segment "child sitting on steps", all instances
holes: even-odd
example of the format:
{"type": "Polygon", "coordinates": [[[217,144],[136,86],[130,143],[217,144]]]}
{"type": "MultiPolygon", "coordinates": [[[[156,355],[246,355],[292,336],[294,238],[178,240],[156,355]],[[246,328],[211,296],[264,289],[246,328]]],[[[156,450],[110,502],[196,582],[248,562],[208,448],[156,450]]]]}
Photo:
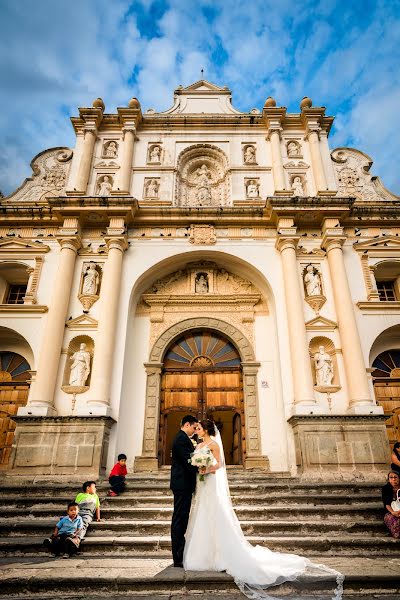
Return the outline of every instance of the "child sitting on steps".
{"type": "Polygon", "coordinates": [[[67,516],[60,518],[55,527],[53,535],[51,537],[44,540],[43,545],[47,547],[56,557],[60,555],[64,558],[68,558],[77,552],[79,547],[80,541],[79,535],[83,528],[83,523],[82,519],[79,515],[79,505],[75,502],[68,503],[67,516]]]}
{"type": "Polygon", "coordinates": [[[82,486],[82,491],[76,496],[75,501],[79,506],[79,513],[83,522],[83,528],[79,535],[82,540],[95,515],[97,521],[100,521],[100,503],[99,498],[96,492],[96,483],[93,481],[86,481],[82,486]]]}
{"type": "Polygon", "coordinates": [[[108,493],[108,496],[117,496],[124,491],[125,487],[125,478],[127,474],[127,470],[126,465],[127,458],[125,454],[118,454],[118,462],[114,466],[109,475],[109,481],[111,488],[108,493]]]}

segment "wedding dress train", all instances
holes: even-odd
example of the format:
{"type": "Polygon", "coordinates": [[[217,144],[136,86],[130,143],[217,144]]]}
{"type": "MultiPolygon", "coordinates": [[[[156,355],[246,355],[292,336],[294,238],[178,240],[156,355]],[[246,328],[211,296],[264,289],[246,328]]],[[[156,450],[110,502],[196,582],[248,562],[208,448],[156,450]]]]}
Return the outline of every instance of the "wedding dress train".
{"type": "MultiPolygon", "coordinates": [[[[206,474],[204,481],[197,481],[196,491],[187,529],[184,556],[184,569],[196,571],[225,571],[234,578],[236,584],[247,597],[253,599],[270,598],[264,590],[284,582],[296,580],[305,573],[311,580],[324,578],[336,581],[333,600],[341,600],[343,592],[343,576],[329,567],[313,563],[307,558],[292,554],[274,552],[265,547],[253,546],[245,539],[238,520],[232,506],[224,463],[215,473],[206,474]]],[[[215,438],[223,455],[222,441],[218,432],[215,438]]],[[[203,447],[194,452],[205,451],[203,447]]]]}

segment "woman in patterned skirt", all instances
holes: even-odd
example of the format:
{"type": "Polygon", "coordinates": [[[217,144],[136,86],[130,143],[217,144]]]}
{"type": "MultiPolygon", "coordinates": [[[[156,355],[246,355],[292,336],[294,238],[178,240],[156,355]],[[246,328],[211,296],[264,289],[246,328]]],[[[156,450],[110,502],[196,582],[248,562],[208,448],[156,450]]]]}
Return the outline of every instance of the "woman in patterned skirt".
{"type": "Polygon", "coordinates": [[[394,510],[391,505],[393,501],[400,500],[400,475],[394,471],[390,471],[388,475],[388,481],[385,486],[382,487],[382,498],[385,510],[384,522],[393,537],[399,539],[400,537],[400,510],[394,510]]]}

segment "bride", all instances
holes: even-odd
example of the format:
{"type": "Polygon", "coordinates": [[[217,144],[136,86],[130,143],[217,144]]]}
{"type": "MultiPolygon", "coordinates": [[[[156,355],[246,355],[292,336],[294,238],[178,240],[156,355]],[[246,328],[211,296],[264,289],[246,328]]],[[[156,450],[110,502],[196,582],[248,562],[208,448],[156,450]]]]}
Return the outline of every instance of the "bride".
{"type": "Polygon", "coordinates": [[[341,600],[343,591],[343,575],[323,565],[318,565],[301,556],[276,552],[260,546],[253,546],[245,539],[238,520],[232,506],[228,484],[221,436],[213,421],[207,419],[200,421],[197,427],[197,435],[204,441],[196,446],[195,453],[204,453],[210,455],[210,467],[200,469],[193,506],[191,510],[187,532],[183,563],[186,570],[201,571],[225,571],[234,578],[236,584],[247,597],[252,599],[271,598],[263,591],[270,587],[284,582],[297,580],[305,572],[313,578],[322,577],[336,579],[337,586],[334,593],[334,600],[341,600]]]}

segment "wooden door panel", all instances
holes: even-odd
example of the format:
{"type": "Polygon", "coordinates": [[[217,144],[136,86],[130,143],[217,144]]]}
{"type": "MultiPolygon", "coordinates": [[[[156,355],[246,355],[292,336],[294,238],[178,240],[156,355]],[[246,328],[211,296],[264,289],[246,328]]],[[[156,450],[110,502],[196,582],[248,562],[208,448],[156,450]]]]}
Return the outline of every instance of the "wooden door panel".
{"type": "Polygon", "coordinates": [[[386,424],[389,441],[392,446],[396,441],[400,441],[400,382],[392,381],[375,381],[374,384],[375,396],[378,403],[383,407],[384,413],[387,417],[386,424]]]}
{"type": "Polygon", "coordinates": [[[9,462],[16,424],[11,417],[17,414],[18,408],[26,405],[28,397],[29,386],[25,385],[18,385],[14,386],[0,387],[0,468],[5,468],[9,462]]]}

